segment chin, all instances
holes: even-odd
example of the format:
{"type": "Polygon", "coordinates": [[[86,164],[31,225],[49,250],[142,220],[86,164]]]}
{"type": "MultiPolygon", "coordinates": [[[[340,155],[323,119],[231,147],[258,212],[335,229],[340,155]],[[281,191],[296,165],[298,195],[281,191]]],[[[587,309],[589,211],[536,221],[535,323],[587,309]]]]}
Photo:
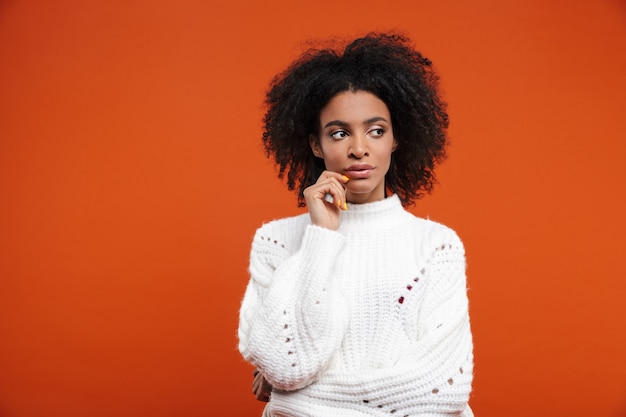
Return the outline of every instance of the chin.
{"type": "Polygon", "coordinates": [[[378,201],[384,199],[384,192],[379,193],[374,189],[368,189],[366,190],[359,190],[357,191],[349,190],[347,194],[347,198],[348,202],[359,204],[359,203],[368,202],[378,201]]]}

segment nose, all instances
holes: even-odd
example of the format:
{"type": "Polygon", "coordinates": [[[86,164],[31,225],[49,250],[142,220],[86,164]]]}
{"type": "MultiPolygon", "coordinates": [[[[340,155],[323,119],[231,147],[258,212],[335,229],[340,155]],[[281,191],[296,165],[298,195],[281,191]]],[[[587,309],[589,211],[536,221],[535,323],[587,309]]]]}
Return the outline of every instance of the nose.
{"type": "Polygon", "coordinates": [[[364,157],[369,155],[369,152],[367,148],[367,140],[364,135],[356,134],[351,137],[351,141],[349,149],[349,155],[351,158],[360,159],[364,157]]]}

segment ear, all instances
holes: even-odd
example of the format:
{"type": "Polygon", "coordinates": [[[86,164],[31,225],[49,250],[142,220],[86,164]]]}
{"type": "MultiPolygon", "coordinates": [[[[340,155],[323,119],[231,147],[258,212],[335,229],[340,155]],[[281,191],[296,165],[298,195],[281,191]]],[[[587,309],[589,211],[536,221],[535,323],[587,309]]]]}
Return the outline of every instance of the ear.
{"type": "Polygon", "coordinates": [[[392,150],[390,151],[394,152],[396,149],[398,145],[397,141],[394,139],[396,138],[394,138],[392,146],[392,150]]]}
{"type": "Polygon", "coordinates": [[[319,139],[312,134],[310,134],[309,137],[309,144],[313,153],[316,157],[324,159],[323,158],[323,153],[320,144],[319,139]]]}

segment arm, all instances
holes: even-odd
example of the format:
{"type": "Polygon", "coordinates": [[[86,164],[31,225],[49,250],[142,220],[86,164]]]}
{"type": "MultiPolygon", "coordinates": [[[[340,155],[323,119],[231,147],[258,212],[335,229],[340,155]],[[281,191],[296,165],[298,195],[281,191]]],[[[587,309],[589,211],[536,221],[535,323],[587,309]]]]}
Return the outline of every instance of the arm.
{"type": "Polygon", "coordinates": [[[332,277],[333,267],[345,243],[343,236],[336,232],[324,228],[308,225],[306,229],[299,249],[293,253],[293,248],[286,248],[277,239],[271,227],[260,228],[253,241],[250,259],[250,280],[240,309],[239,348],[244,358],[256,366],[274,387],[284,390],[294,390],[308,385],[316,379],[340,344],[347,324],[345,309],[332,277]]]}
{"type": "Polygon", "coordinates": [[[351,403],[364,412],[381,409],[401,416],[428,413],[435,415],[455,414],[466,408],[471,388],[473,364],[472,339],[469,320],[466,287],[464,250],[461,242],[453,232],[447,231],[437,240],[440,244],[432,249],[425,270],[424,278],[428,280],[423,301],[419,311],[418,340],[391,368],[363,370],[351,373],[327,373],[323,383],[311,387],[309,395],[336,401],[351,403]]]}

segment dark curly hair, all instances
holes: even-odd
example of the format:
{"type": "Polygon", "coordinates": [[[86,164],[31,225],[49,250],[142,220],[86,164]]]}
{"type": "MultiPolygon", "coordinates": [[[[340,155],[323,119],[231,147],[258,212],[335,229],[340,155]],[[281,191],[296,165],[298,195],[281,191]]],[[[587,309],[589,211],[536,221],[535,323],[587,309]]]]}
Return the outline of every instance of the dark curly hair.
{"type": "Polygon", "coordinates": [[[397,147],[392,154],[391,164],[385,178],[385,188],[398,196],[405,206],[431,192],[436,181],[434,167],[446,157],[448,119],[446,104],[439,95],[438,88],[439,79],[430,61],[412,47],[408,38],[402,35],[370,33],[349,43],[341,53],[335,48],[307,50],[283,72],[273,78],[265,102],[267,109],[264,119],[263,145],[268,157],[273,156],[279,168],[278,175],[282,180],[287,173],[287,185],[290,190],[298,189],[298,206],[304,206],[303,191],[317,180],[325,168],[323,160],[314,156],[309,144],[310,134],[319,137],[319,113],[333,97],[345,91],[364,91],[372,93],[388,106],[397,147]]]}

